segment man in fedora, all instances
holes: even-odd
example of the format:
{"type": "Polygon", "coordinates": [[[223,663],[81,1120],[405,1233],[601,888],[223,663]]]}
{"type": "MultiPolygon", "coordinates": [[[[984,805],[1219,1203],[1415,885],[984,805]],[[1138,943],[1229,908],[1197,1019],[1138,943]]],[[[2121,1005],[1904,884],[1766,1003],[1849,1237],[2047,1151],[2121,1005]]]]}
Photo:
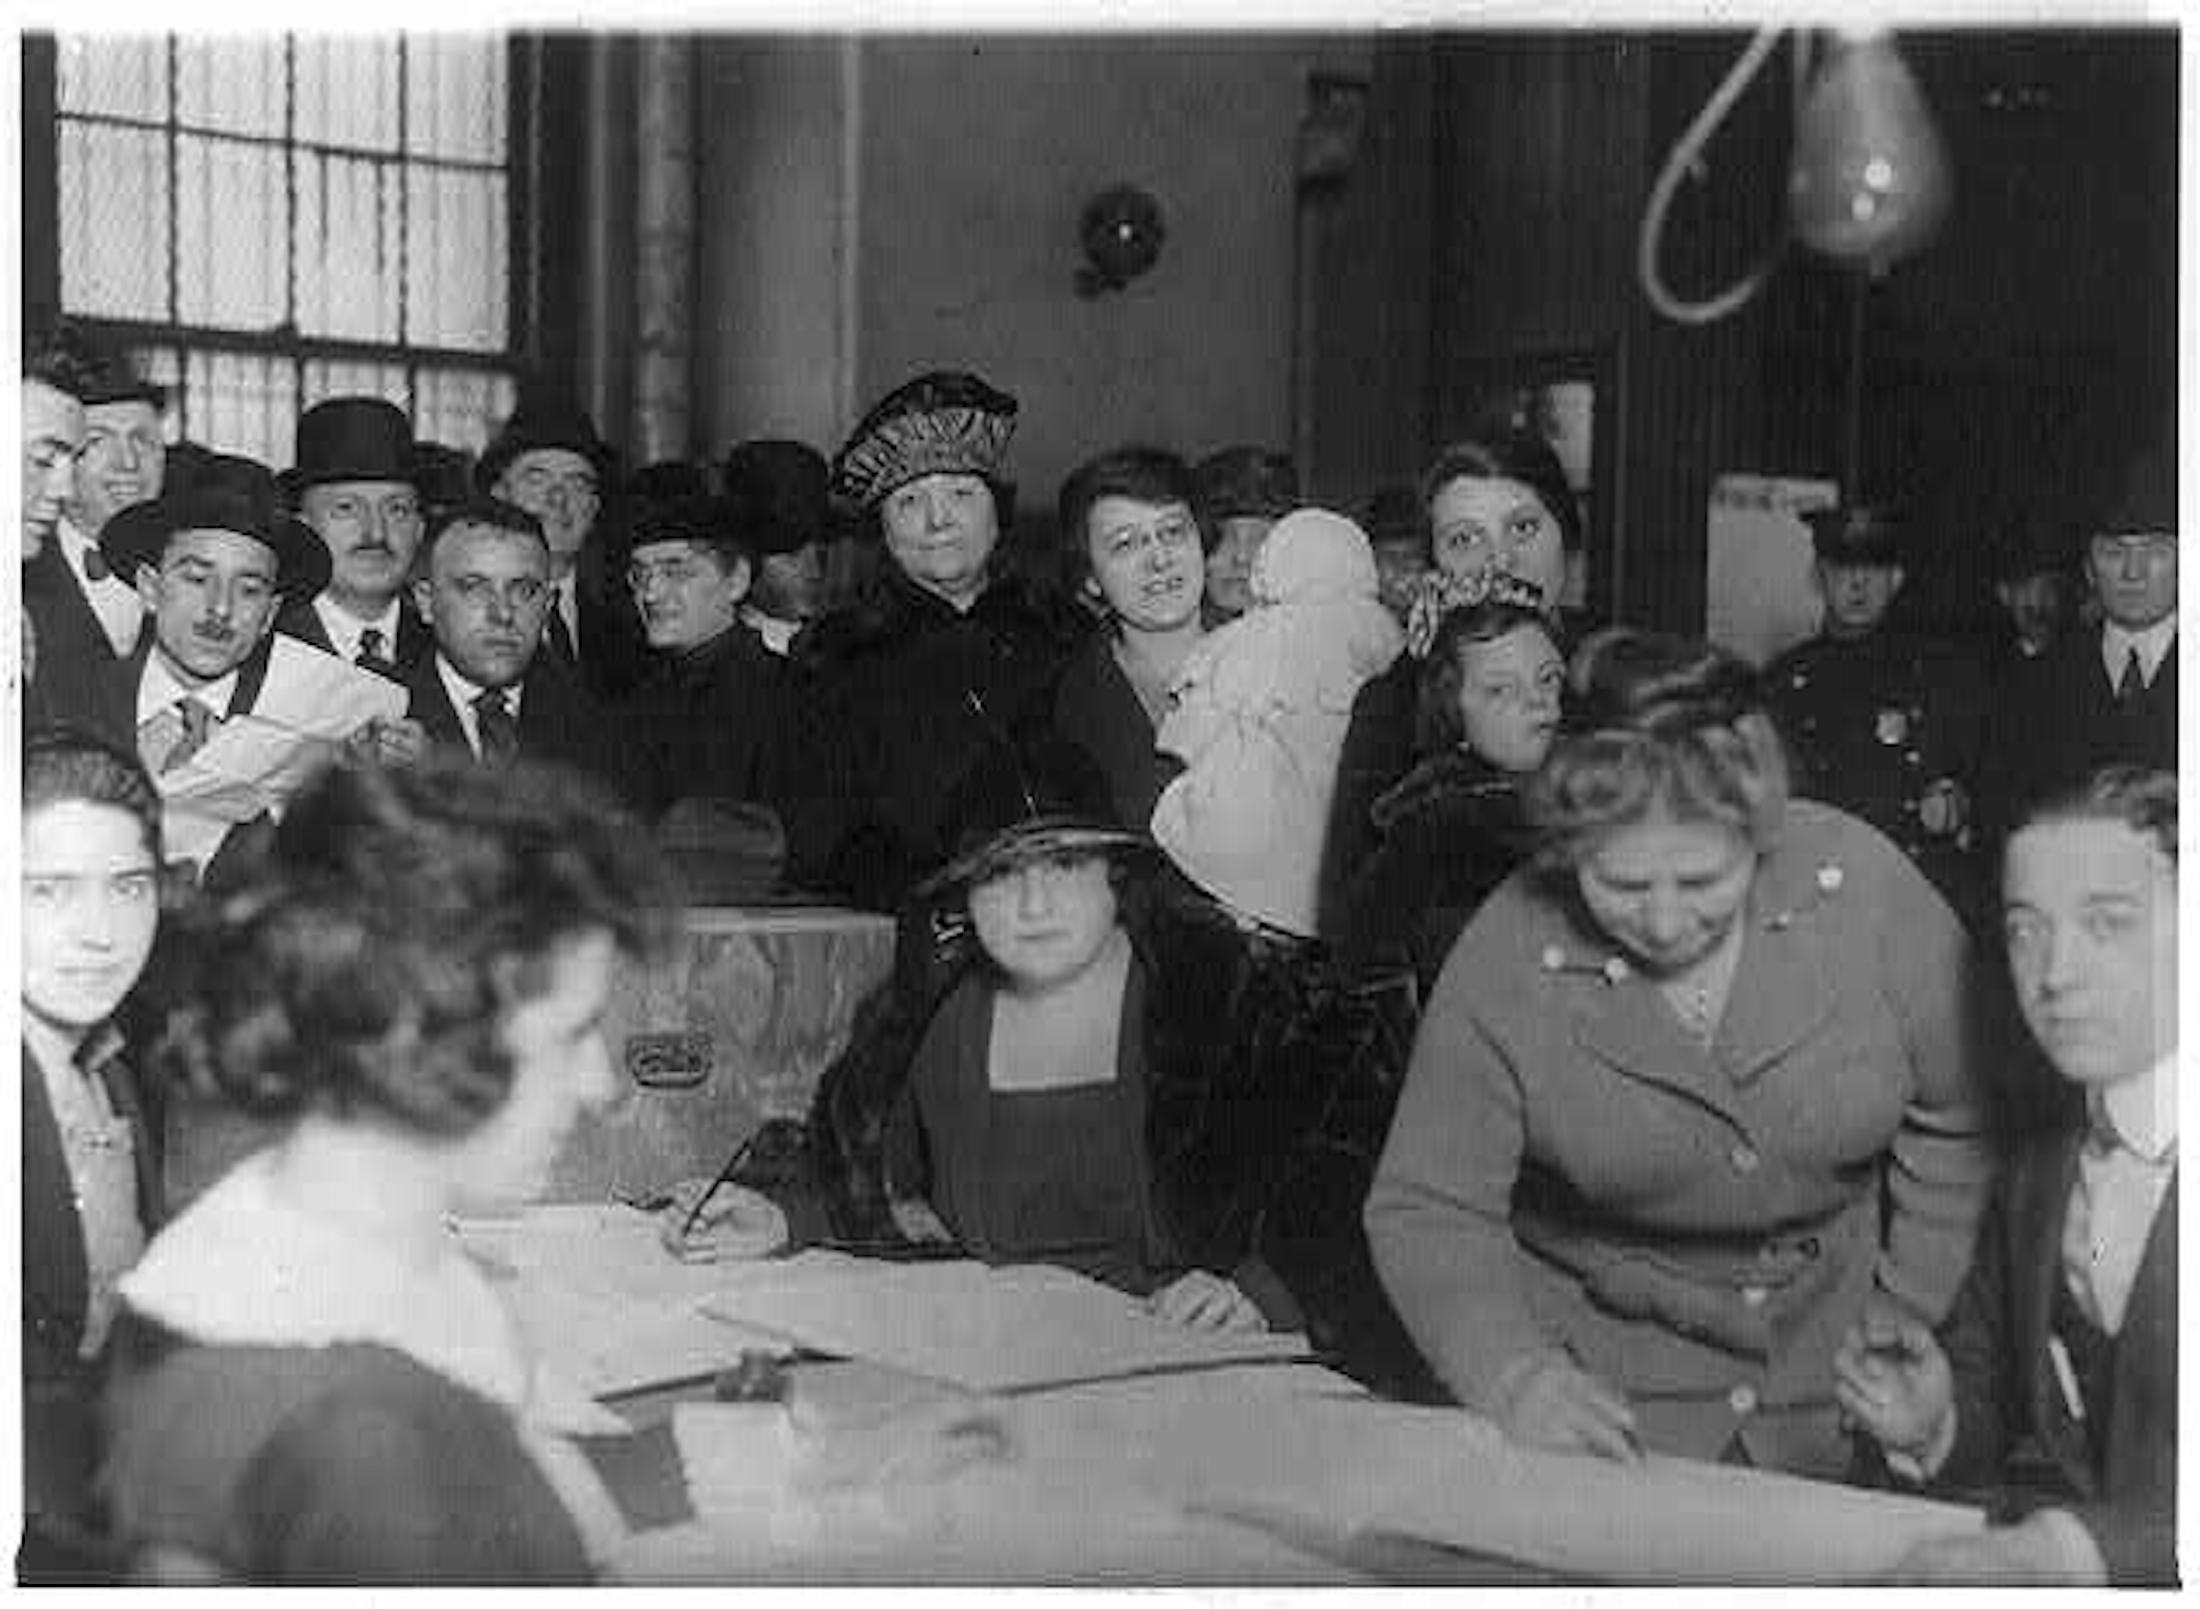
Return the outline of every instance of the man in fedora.
{"type": "Polygon", "coordinates": [[[1976,919],[1984,909],[1975,844],[1975,798],[1986,719],[1986,691],[1976,662],[1938,639],[1900,627],[1891,611],[1907,580],[1905,519],[1888,505],[1857,503],[1811,513],[1815,582],[1824,607],[1819,634],[1776,659],[1766,671],[1767,698],[1790,753],[1797,793],[1837,806],[1867,821],[1906,852],[1961,915],[1976,919]]]}
{"type": "MultiPolygon", "coordinates": [[[[185,483],[118,513],[103,529],[99,548],[113,571],[132,578],[151,625],[132,653],[55,704],[50,713],[136,750],[156,779],[187,763],[211,738],[222,721],[253,711],[286,682],[307,683],[316,652],[274,634],[274,617],[283,600],[313,597],[329,578],[328,552],[312,530],[284,512],[274,476],[249,459],[209,453],[185,483]]],[[[240,838],[234,833],[213,836],[197,854],[210,881],[240,838]]]]}
{"type": "Polygon", "coordinates": [[[827,463],[820,453],[797,440],[761,439],[736,444],[724,462],[724,484],[729,523],[757,558],[751,585],[741,607],[741,619],[769,652],[784,657],[796,633],[827,611],[826,543],[831,529],[827,463]]]}
{"type": "Polygon", "coordinates": [[[545,624],[554,596],[549,548],[540,520],[523,508],[497,499],[478,497],[436,514],[425,537],[414,601],[433,633],[434,647],[406,677],[410,717],[434,747],[466,754],[485,767],[502,767],[519,757],[574,767],[628,796],[638,789],[632,754],[611,714],[583,686],[576,672],[549,649],[545,624]]]}
{"type": "Polygon", "coordinates": [[[536,517],[549,548],[553,594],[544,629],[549,652],[579,673],[584,684],[598,698],[617,699],[632,689],[644,661],[641,631],[624,588],[612,574],[599,533],[607,493],[616,478],[617,454],[597,433],[589,416],[577,410],[526,402],[517,409],[483,455],[476,472],[476,489],[536,517]]]}
{"type": "Polygon", "coordinates": [[[277,618],[277,629],[376,673],[400,680],[431,649],[432,637],[405,595],[424,527],[422,499],[415,481],[417,454],[410,423],[401,410],[379,397],[349,396],[326,399],[308,410],[298,422],[294,466],[279,477],[284,491],[330,552],[330,582],[315,598],[288,603],[277,618]]]}

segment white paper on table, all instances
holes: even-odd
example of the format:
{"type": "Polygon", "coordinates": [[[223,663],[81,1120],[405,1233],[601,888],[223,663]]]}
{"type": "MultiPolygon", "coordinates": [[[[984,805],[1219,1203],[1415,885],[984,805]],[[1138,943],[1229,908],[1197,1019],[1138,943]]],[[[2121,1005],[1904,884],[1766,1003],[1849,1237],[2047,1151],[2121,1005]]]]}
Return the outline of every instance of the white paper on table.
{"type": "Polygon", "coordinates": [[[1157,1371],[1209,1367],[1235,1361],[1305,1357],[1308,1350],[1304,1335],[1193,1330],[1154,1317],[1138,1300],[1066,1269],[1034,1265],[994,1268],[968,1261],[897,1264],[861,1263],[802,1267],[797,1259],[735,1281],[708,1302],[707,1311],[735,1322],[777,1332],[821,1352],[867,1360],[984,1392],[1010,1391],[1157,1371]]]}
{"type": "Polygon", "coordinates": [[[1584,1454],[1561,1454],[1516,1446],[1488,1421],[1458,1410],[1312,1398],[1281,1404],[1212,1391],[1180,1405],[1142,1471],[1149,1484],[1206,1507],[1322,1519],[1350,1531],[1389,1533],[1535,1564],[1580,1578],[1637,1583],[1756,1585],[1855,1581],[1883,1573],[1920,1540],[1975,1532],[1985,1521],[1976,1509],[1753,1470],[1654,1455],[1639,1469],[1584,1454]]]}

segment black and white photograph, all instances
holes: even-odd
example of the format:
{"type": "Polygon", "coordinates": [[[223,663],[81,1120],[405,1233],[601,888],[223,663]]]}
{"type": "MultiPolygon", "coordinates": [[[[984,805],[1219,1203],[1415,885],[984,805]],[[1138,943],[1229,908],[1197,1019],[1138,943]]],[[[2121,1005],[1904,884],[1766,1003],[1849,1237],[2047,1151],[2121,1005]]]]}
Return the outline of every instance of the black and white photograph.
{"type": "Polygon", "coordinates": [[[0,1478],[18,1585],[1252,1589],[2178,1587],[2178,562],[2192,178],[2181,108],[2200,58],[2162,6],[2096,7],[2081,21],[1495,9],[1171,14],[1137,1],[1040,17],[885,9],[637,15],[41,13],[15,26],[20,590],[0,614],[19,829],[20,1466],[0,1478]]]}

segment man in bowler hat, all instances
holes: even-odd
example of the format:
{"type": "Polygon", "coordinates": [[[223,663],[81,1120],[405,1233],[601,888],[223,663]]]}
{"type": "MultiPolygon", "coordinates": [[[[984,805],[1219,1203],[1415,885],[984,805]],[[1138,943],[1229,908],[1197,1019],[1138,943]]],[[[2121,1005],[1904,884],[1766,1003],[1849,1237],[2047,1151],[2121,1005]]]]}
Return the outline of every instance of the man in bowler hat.
{"type": "Polygon", "coordinates": [[[1907,578],[1902,519],[1886,506],[1855,504],[1809,515],[1823,616],[1819,635],[1777,658],[1765,673],[1768,698],[1793,761],[1795,791],[1860,816],[1903,849],[1961,914],[1975,916],[1980,897],[1974,851],[1974,798],[1986,713],[1985,685],[1977,665],[1946,643],[1891,625],[1888,615],[1907,578]]]}
{"type": "Polygon", "coordinates": [[[332,557],[330,582],[316,597],[287,604],[278,617],[277,629],[383,676],[400,680],[430,649],[433,638],[405,595],[424,528],[423,502],[415,478],[417,456],[410,423],[400,409],[378,397],[344,396],[319,402],[298,420],[294,466],[278,477],[302,519],[320,536],[332,557]]]}
{"type": "Polygon", "coordinates": [[[831,525],[827,464],[822,455],[802,442],[761,438],[736,445],[723,465],[728,522],[757,558],[749,593],[741,607],[741,618],[768,651],[784,657],[795,635],[828,608],[826,547],[831,525]]]}
{"type": "Polygon", "coordinates": [[[615,701],[633,688],[647,655],[632,605],[604,550],[602,518],[607,498],[615,488],[618,454],[598,435],[590,416],[576,410],[529,402],[518,408],[484,453],[476,471],[476,490],[533,514],[548,545],[553,594],[544,625],[549,652],[577,673],[592,695],[615,701]]]}

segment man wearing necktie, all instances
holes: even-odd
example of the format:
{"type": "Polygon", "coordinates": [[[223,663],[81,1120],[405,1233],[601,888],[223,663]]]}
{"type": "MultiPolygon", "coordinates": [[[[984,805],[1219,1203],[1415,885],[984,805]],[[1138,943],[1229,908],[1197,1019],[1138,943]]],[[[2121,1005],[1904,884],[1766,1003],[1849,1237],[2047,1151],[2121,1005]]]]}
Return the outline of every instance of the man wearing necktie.
{"type": "Polygon", "coordinates": [[[552,606],[551,558],[540,522],[524,508],[481,497],[436,514],[424,539],[423,577],[414,585],[415,602],[433,635],[434,649],[408,675],[409,719],[423,729],[430,745],[463,750],[484,766],[504,767],[516,756],[568,765],[595,775],[621,792],[632,783],[632,766],[611,717],[588,693],[575,674],[545,648],[545,622],[552,606]]]}
{"type": "Polygon", "coordinates": [[[299,514],[329,548],[332,564],[330,582],[316,598],[286,606],[276,621],[278,630],[398,681],[430,652],[432,637],[407,594],[427,518],[415,474],[416,450],[410,422],[401,410],[380,398],[344,395],[315,404],[298,421],[294,466],[280,477],[299,514]]]}
{"type": "Polygon", "coordinates": [[[2143,455],[2130,467],[2121,493],[2084,534],[2084,572],[2102,616],[2097,628],[2069,632],[2043,655],[2015,666],[2003,688],[1982,771],[1982,802],[1996,841],[2031,802],[2067,787],[2107,764],[2129,764],[2174,771],[2177,763],[2177,477],[2173,445],[2143,455]]]}
{"type": "Polygon", "coordinates": [[[483,454],[475,477],[478,490],[526,510],[537,518],[549,548],[552,596],[544,618],[545,644],[599,698],[616,702],[634,687],[648,654],[631,598],[611,568],[604,541],[603,518],[617,467],[617,454],[600,438],[586,413],[529,402],[518,409],[483,454]]]}
{"type": "Polygon", "coordinates": [[[1994,1529],[1919,1550],[1904,1573],[1949,1584],[2001,1581],[2174,1585],[2177,1299],[2176,780],[2166,772],[2114,767],[2029,811],[2009,840],[2004,875],[2005,929],[2012,981],[2026,1025],[2064,1086],[2060,1120],[2017,1146],[1964,1291],[1940,1335],[1909,1324],[1853,1336],[1837,1364],[1842,1405],[1884,1450],[1889,1468],[1914,1480],[2001,1484],[1994,1529]]]}

